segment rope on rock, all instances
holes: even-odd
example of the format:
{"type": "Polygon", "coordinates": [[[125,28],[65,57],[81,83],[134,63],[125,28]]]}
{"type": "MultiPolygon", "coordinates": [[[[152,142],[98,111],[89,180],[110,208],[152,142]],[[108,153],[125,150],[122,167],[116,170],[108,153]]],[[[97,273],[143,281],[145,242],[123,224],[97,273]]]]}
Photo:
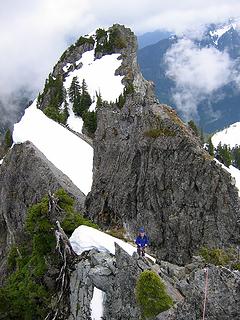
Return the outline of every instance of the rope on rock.
{"type": "Polygon", "coordinates": [[[206,306],[207,299],[208,283],[208,268],[206,268],[205,271],[205,286],[204,295],[203,310],[203,315],[202,320],[205,320],[206,306]]]}

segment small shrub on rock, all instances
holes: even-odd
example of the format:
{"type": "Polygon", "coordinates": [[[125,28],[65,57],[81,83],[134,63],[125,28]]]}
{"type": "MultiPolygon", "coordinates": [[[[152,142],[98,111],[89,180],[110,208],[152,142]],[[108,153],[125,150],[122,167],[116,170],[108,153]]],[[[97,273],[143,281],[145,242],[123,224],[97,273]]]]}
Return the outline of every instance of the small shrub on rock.
{"type": "Polygon", "coordinates": [[[139,277],[137,281],[136,290],[136,298],[137,302],[140,306],[143,319],[150,319],[154,317],[160,313],[169,309],[173,305],[173,301],[171,297],[167,294],[166,289],[164,284],[158,275],[154,272],[150,270],[145,270],[147,271],[142,272],[139,277]]]}

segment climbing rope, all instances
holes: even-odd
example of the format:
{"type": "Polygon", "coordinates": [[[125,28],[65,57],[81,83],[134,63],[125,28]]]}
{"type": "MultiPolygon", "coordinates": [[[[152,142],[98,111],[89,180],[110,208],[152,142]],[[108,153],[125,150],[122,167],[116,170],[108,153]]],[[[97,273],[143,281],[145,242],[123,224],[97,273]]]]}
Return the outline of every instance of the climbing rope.
{"type": "Polygon", "coordinates": [[[205,286],[204,295],[203,310],[203,315],[202,319],[205,320],[206,306],[207,299],[208,283],[208,268],[206,268],[205,271],[205,286]]]}

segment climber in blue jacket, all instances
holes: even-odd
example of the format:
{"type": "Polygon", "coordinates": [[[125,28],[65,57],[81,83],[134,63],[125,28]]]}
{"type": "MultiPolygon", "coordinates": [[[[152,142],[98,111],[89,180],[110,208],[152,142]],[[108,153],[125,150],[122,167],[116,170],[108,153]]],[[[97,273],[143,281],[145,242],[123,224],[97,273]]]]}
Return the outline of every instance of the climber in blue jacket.
{"type": "Polygon", "coordinates": [[[137,245],[137,251],[140,257],[141,256],[145,256],[145,248],[148,246],[149,242],[148,238],[145,234],[144,226],[143,228],[142,226],[139,230],[139,234],[135,241],[135,242],[137,245]]]}

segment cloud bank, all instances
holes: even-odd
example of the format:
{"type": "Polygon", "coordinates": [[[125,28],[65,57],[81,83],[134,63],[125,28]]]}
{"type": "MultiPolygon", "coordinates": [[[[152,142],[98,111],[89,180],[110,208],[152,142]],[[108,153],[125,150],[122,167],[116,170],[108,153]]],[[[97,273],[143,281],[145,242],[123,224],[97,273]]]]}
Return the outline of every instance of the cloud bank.
{"type": "MultiPolygon", "coordinates": [[[[240,5],[239,0],[181,0],[171,0],[167,1],[159,0],[135,0],[129,1],[93,0],[10,0],[1,2],[0,7],[0,66],[1,70],[0,85],[0,96],[6,100],[17,90],[23,87],[30,89],[34,95],[41,90],[45,79],[63,50],[69,45],[69,39],[76,40],[80,35],[88,33],[100,26],[108,26],[114,23],[121,23],[131,27],[137,34],[158,29],[166,29],[178,33],[205,23],[221,21],[230,17],[240,16],[240,5]]],[[[15,110],[14,105],[10,108],[15,110]]]]}
{"type": "Polygon", "coordinates": [[[208,99],[222,87],[232,82],[235,83],[236,87],[239,87],[239,75],[235,63],[232,61],[227,52],[221,52],[213,47],[205,48],[201,48],[195,44],[191,39],[181,39],[167,51],[165,58],[167,69],[166,75],[174,81],[176,86],[173,92],[173,98],[177,107],[183,114],[186,120],[197,117],[198,112],[197,107],[199,103],[207,98],[208,99]]]}

